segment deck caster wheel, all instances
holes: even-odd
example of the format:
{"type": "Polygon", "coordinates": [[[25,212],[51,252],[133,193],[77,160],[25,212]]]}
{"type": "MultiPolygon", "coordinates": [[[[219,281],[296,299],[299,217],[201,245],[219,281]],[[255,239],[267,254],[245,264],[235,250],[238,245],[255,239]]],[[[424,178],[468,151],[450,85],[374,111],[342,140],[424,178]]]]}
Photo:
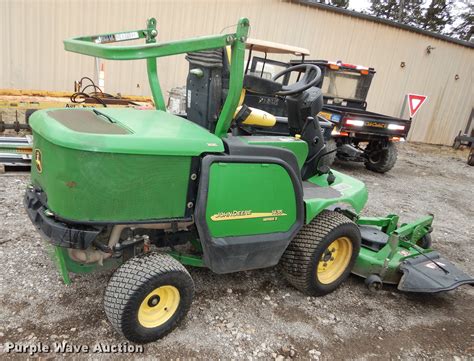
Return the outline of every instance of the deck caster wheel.
{"type": "Polygon", "coordinates": [[[382,289],[383,285],[382,279],[378,275],[374,274],[370,275],[365,279],[365,283],[368,289],[372,292],[376,292],[382,289]]]}
{"type": "Polygon", "coordinates": [[[419,239],[416,243],[416,245],[424,249],[430,249],[432,245],[432,239],[430,234],[426,234],[426,235],[419,239]]]}
{"type": "Polygon", "coordinates": [[[117,331],[130,341],[138,343],[145,343],[157,340],[173,330],[186,315],[190,307],[194,293],[194,284],[190,275],[183,265],[169,255],[156,253],[149,253],[142,256],[133,258],[124,264],[113,274],[105,291],[104,304],[106,316],[117,331]]]}

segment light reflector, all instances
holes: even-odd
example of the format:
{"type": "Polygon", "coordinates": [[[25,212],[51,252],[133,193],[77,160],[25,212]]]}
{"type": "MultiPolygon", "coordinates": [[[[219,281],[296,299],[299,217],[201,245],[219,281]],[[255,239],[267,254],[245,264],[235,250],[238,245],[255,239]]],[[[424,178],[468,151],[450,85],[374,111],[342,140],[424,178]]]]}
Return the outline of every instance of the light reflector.
{"type": "Polygon", "coordinates": [[[360,127],[364,126],[364,121],[362,120],[350,119],[346,119],[345,124],[351,126],[355,126],[360,127]]]}
{"type": "Polygon", "coordinates": [[[389,124],[388,127],[389,130],[404,130],[405,126],[403,125],[393,124],[389,124]]]}

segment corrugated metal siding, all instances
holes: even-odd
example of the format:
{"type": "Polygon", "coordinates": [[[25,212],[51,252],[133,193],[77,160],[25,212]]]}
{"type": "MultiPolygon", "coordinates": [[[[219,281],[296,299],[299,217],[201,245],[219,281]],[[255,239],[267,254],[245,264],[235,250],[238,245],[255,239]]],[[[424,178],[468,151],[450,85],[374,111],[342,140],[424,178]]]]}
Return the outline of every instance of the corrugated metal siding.
{"type": "MultiPolygon", "coordinates": [[[[69,1],[49,0],[0,0],[0,88],[46,89],[51,90],[72,90],[73,82],[82,76],[94,74],[94,59],[65,52],[61,40],[70,36],[143,28],[147,18],[153,16],[158,19],[159,39],[163,41],[222,32],[225,27],[235,24],[239,17],[245,16],[250,19],[252,37],[309,48],[313,58],[338,60],[375,67],[377,71],[368,99],[369,110],[396,116],[400,114],[404,94],[410,92],[428,95],[429,99],[415,118],[409,140],[449,145],[459,130],[464,129],[474,103],[474,49],[397,28],[299,4],[276,0],[254,1],[247,0],[225,1],[212,0],[192,1],[124,0],[73,0],[69,1]],[[425,53],[428,45],[435,47],[431,54],[425,53]],[[404,68],[399,67],[402,60],[407,64],[404,68]],[[455,81],[456,73],[460,78],[455,81]]],[[[149,95],[144,61],[128,62],[110,62],[106,62],[106,91],[126,94],[149,95]]],[[[164,90],[185,83],[187,65],[184,56],[160,59],[160,79],[164,90]]]]}

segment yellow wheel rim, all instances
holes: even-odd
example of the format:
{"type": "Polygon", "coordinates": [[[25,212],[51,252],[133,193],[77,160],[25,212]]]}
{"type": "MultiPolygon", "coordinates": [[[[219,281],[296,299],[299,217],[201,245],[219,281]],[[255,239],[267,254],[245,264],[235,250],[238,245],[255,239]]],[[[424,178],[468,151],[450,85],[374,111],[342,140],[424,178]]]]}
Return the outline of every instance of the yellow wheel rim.
{"type": "Polygon", "coordinates": [[[162,325],[168,321],[175,313],[180,303],[180,295],[179,291],[175,286],[167,285],[155,289],[147,295],[140,305],[138,312],[138,320],[141,325],[146,328],[154,328],[162,325]]]}
{"type": "Polygon", "coordinates": [[[319,261],[317,269],[316,276],[320,283],[325,284],[329,284],[335,282],[345,271],[350,261],[353,250],[352,243],[348,237],[340,237],[331,243],[324,252],[319,261]]]}

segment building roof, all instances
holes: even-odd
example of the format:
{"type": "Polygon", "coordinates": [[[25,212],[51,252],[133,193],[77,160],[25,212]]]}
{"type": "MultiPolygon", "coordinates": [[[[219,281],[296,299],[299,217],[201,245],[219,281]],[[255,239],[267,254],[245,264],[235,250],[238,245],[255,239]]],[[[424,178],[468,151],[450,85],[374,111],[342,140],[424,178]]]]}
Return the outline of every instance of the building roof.
{"type": "Polygon", "coordinates": [[[390,26],[417,33],[434,38],[457,44],[465,47],[474,48],[474,43],[454,38],[444,35],[425,30],[408,25],[399,23],[391,20],[380,18],[370,15],[346,9],[342,8],[315,2],[311,0],[291,0],[291,1],[305,5],[328,11],[333,12],[366,20],[390,26]]]}

